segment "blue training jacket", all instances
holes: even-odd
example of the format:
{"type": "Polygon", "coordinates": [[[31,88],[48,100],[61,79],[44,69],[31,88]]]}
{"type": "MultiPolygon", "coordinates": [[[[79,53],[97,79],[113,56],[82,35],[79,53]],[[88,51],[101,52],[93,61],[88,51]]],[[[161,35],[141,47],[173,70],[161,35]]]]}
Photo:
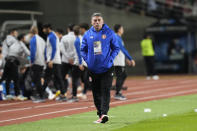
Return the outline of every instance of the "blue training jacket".
{"type": "Polygon", "coordinates": [[[88,65],[88,69],[92,72],[98,74],[106,72],[112,67],[114,58],[116,57],[119,52],[120,49],[117,42],[115,34],[106,24],[104,24],[101,30],[97,32],[94,28],[95,27],[91,27],[85,34],[82,41],[81,50],[81,54],[83,58],[87,64],[88,65]]]}
{"type": "Polygon", "coordinates": [[[124,47],[122,38],[118,35],[116,33],[116,39],[117,37],[118,44],[120,48],[120,49],[129,60],[132,60],[133,59],[128,52],[125,47],[124,47]]]}
{"type": "Polygon", "coordinates": [[[82,59],[80,49],[80,38],[78,37],[76,37],[76,39],[74,43],[77,54],[80,66],[82,63],[82,59]]]}

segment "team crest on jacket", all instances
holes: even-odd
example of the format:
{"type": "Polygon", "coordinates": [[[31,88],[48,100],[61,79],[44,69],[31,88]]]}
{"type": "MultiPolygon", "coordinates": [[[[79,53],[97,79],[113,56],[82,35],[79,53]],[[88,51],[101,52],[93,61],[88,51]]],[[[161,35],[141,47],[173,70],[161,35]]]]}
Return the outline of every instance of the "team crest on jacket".
{"type": "Polygon", "coordinates": [[[102,39],[106,39],[106,35],[104,33],[102,36],[102,39]]]}

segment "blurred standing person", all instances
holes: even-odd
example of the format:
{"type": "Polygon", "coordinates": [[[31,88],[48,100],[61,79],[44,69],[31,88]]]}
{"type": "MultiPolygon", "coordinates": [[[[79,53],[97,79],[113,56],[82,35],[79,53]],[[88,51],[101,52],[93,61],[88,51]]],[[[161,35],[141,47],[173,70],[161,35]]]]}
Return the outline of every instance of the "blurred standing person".
{"type": "Polygon", "coordinates": [[[125,80],[126,80],[127,74],[126,75],[125,62],[125,55],[126,57],[126,61],[129,66],[135,66],[135,62],[126,49],[125,50],[123,39],[122,41],[122,36],[124,32],[124,30],[123,26],[119,24],[115,24],[114,26],[114,30],[116,34],[116,38],[119,46],[120,47],[120,51],[116,57],[115,56],[114,64],[114,68],[116,76],[116,93],[114,97],[115,99],[120,100],[126,100],[126,97],[122,95],[121,90],[125,80]]]}
{"type": "MultiPolygon", "coordinates": [[[[72,72],[72,68],[74,63],[74,59],[75,49],[74,43],[76,39],[76,38],[73,31],[74,24],[69,24],[67,30],[68,34],[64,35],[61,40],[61,45],[62,61],[62,75],[64,82],[66,90],[66,93],[69,85],[68,78],[68,74],[72,72]]],[[[76,99],[74,100],[78,101],[77,98],[73,98],[73,100],[76,99]]]]}
{"type": "Polygon", "coordinates": [[[59,39],[56,35],[52,30],[52,28],[50,24],[45,24],[43,27],[43,32],[47,34],[48,36],[47,35],[46,51],[47,67],[45,71],[45,81],[44,88],[46,88],[48,84],[50,75],[51,76],[54,75],[54,84],[57,90],[56,95],[56,96],[60,95],[60,97],[59,101],[65,101],[67,100],[65,94],[65,90],[64,83],[62,78],[61,65],[60,47],[59,39]]]}
{"type": "Polygon", "coordinates": [[[18,32],[14,29],[12,30],[11,30],[9,35],[6,38],[3,43],[3,50],[2,48],[3,57],[6,61],[4,69],[3,75],[0,81],[6,80],[6,94],[7,94],[6,98],[9,99],[21,100],[25,100],[28,99],[24,97],[20,94],[19,81],[19,67],[20,63],[18,57],[19,59],[20,54],[25,53],[28,55],[30,55],[30,53],[26,46],[25,46],[23,42],[19,42],[23,39],[24,39],[24,35],[20,35],[18,38],[19,40],[16,39],[18,35],[18,32]],[[15,97],[11,96],[10,93],[9,88],[10,90],[10,82],[13,81],[14,83],[14,85],[15,97]]]}
{"type": "MultiPolygon", "coordinates": [[[[86,98],[87,100],[87,95],[86,94],[88,89],[90,89],[90,84],[88,71],[86,62],[82,59],[82,63],[84,67],[84,69],[85,70],[81,71],[81,79],[84,84],[84,88],[82,92],[83,93],[78,94],[77,96],[85,100],[86,98]]],[[[86,23],[81,23],[80,25],[79,23],[80,29],[80,35],[83,37],[85,33],[89,28],[89,25],[86,23]]]]}
{"type": "Polygon", "coordinates": [[[153,43],[150,35],[145,35],[143,40],[141,42],[142,55],[143,55],[146,68],[147,74],[147,75],[146,79],[149,80],[151,79],[152,76],[152,79],[157,80],[159,79],[159,76],[156,75],[154,67],[154,59],[155,51],[154,53],[153,43]]]}
{"type": "Polygon", "coordinates": [[[112,85],[113,73],[113,66],[112,68],[114,58],[116,57],[120,49],[119,48],[115,35],[115,33],[105,24],[102,16],[101,13],[94,13],[91,17],[91,22],[92,26],[85,34],[82,41],[81,50],[81,54],[83,58],[86,62],[88,66],[88,70],[90,71],[90,75],[92,79],[92,89],[94,101],[94,103],[97,109],[97,114],[100,118],[94,123],[103,123],[107,122],[109,118],[107,114],[109,110],[110,96],[110,89],[112,85]]]}
{"type": "Polygon", "coordinates": [[[57,36],[59,39],[60,42],[63,36],[64,32],[63,30],[58,28],[58,29],[55,30],[55,32],[57,36]]]}
{"type": "Polygon", "coordinates": [[[44,89],[42,87],[41,80],[43,72],[43,69],[45,65],[45,60],[44,56],[46,44],[43,38],[41,38],[38,34],[38,28],[36,27],[32,27],[32,30],[31,28],[30,32],[32,35],[32,37],[30,41],[30,50],[31,56],[30,54],[31,61],[32,77],[33,83],[35,84],[37,91],[39,95],[39,97],[35,99],[34,103],[44,102],[44,89]]]}
{"type": "Polygon", "coordinates": [[[78,81],[80,80],[81,72],[82,70],[83,72],[84,68],[82,64],[82,59],[80,49],[81,44],[80,40],[81,42],[80,37],[80,27],[77,25],[73,27],[73,30],[76,38],[74,42],[75,50],[74,58],[74,62],[72,66],[72,98],[68,101],[71,102],[76,102],[78,101],[77,94],[78,81]]]}

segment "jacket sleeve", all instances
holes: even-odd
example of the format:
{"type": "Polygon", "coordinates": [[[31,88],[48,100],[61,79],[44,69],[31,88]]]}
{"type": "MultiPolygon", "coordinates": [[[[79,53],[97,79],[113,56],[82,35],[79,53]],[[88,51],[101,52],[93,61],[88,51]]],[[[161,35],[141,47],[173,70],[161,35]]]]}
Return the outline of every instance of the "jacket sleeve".
{"type": "Polygon", "coordinates": [[[21,45],[26,55],[30,56],[30,52],[26,45],[22,42],[21,41],[21,45]]]}
{"type": "Polygon", "coordinates": [[[30,42],[30,53],[31,63],[34,63],[36,54],[36,49],[37,49],[36,45],[36,41],[35,37],[33,37],[30,42]]]}
{"type": "Polygon", "coordinates": [[[80,49],[80,40],[78,40],[76,39],[74,44],[76,49],[77,54],[78,56],[80,66],[82,63],[82,59],[80,49]]]}
{"type": "Polygon", "coordinates": [[[4,60],[7,56],[8,54],[8,48],[6,43],[6,39],[3,43],[2,50],[2,54],[4,60]]]}
{"type": "Polygon", "coordinates": [[[56,52],[56,43],[57,45],[56,41],[57,43],[56,37],[49,37],[49,40],[52,48],[51,59],[49,60],[53,60],[55,56],[56,52]]]}
{"type": "Polygon", "coordinates": [[[122,43],[122,40],[121,39],[117,39],[118,44],[120,48],[120,49],[129,60],[132,60],[133,59],[128,52],[122,43]]]}
{"type": "Polygon", "coordinates": [[[111,58],[113,61],[118,54],[120,50],[120,47],[119,47],[114,31],[112,34],[112,38],[110,42],[111,52],[111,58]]]}
{"type": "Polygon", "coordinates": [[[82,40],[81,49],[81,55],[85,62],[87,63],[87,60],[88,48],[86,36],[84,36],[82,40]]]}

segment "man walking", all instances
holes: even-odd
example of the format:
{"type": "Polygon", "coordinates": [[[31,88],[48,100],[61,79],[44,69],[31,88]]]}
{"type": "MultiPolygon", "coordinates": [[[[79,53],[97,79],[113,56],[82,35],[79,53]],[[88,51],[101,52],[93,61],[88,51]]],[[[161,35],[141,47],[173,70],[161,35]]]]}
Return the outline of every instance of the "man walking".
{"type": "Polygon", "coordinates": [[[126,75],[125,62],[125,55],[126,57],[126,61],[129,66],[135,66],[135,62],[126,49],[125,49],[123,40],[121,39],[123,38],[121,38],[124,32],[124,30],[123,26],[119,24],[115,24],[114,27],[114,32],[115,30],[117,40],[120,48],[120,52],[119,53],[116,57],[114,61],[114,68],[116,76],[116,93],[114,98],[117,100],[126,100],[126,97],[122,95],[121,90],[125,80],[126,80],[127,74],[126,75]]]}
{"type": "Polygon", "coordinates": [[[92,89],[94,101],[94,103],[97,109],[97,114],[100,118],[94,123],[103,123],[107,122],[109,118],[108,118],[107,114],[109,109],[110,97],[110,89],[112,84],[113,74],[113,69],[112,67],[114,58],[115,58],[119,51],[120,50],[118,44],[116,40],[115,33],[105,24],[102,16],[101,13],[94,13],[91,18],[91,22],[92,26],[86,33],[83,38],[81,48],[81,54],[83,58],[86,62],[92,78],[92,89]]]}

